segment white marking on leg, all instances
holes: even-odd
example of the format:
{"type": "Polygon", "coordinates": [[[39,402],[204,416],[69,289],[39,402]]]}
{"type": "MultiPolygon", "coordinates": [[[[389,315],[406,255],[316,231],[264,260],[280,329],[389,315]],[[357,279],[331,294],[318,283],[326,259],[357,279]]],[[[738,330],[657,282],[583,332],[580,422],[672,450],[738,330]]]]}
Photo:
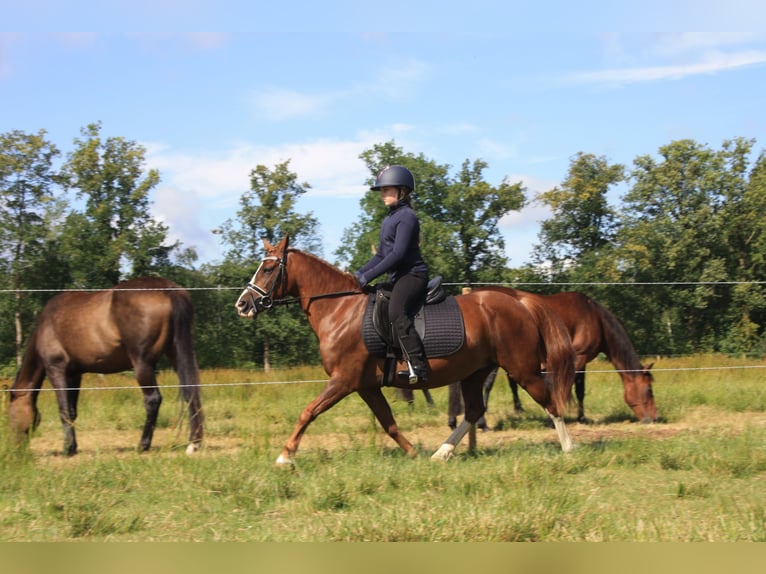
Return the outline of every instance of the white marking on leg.
{"type": "Polygon", "coordinates": [[[282,454],[280,454],[276,460],[276,464],[280,466],[290,466],[294,465],[294,461],[290,457],[286,457],[282,454]]]}
{"type": "Polygon", "coordinates": [[[563,452],[570,452],[573,450],[574,446],[565,424],[563,417],[556,417],[546,410],[546,411],[552,420],[560,441],[563,452]]]}
{"type": "Polygon", "coordinates": [[[435,461],[444,462],[448,461],[452,457],[455,447],[454,445],[445,442],[441,446],[436,452],[432,455],[431,460],[435,461]]]}

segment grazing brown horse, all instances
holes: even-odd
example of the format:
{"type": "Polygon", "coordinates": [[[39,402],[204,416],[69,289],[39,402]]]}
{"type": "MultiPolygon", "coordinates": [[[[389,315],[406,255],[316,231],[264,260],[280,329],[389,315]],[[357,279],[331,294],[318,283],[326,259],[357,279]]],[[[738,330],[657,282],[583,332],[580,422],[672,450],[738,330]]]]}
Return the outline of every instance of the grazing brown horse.
{"type": "MultiPolygon", "coordinates": [[[[319,258],[288,246],[289,237],[285,236],[276,246],[264,240],[266,255],[236,303],[238,315],[251,318],[279,303],[298,302],[319,340],[322,363],[329,379],[324,389],[300,414],[297,424],[277,460],[277,464],[292,464],[302,436],[313,420],[352,392],[357,392],[370,408],[385,431],[408,455],[414,456],[417,450],[400,432],[382,390],[383,358],[371,355],[362,337],[362,322],[369,295],[359,290],[356,279],[319,258]]],[[[429,358],[430,375],[427,382],[411,386],[416,389],[444,386],[455,380],[461,380],[467,423],[475,423],[484,411],[481,385],[488,372],[497,365],[507,370],[548,413],[553,420],[563,451],[573,448],[562,415],[573,382],[574,370],[571,342],[559,321],[542,322],[547,310],[540,308],[538,317],[506,294],[488,291],[455,298],[463,318],[465,341],[461,348],[449,356],[429,358]],[[548,365],[549,383],[541,376],[541,361],[548,365]]],[[[395,380],[393,386],[410,387],[409,383],[395,380]]],[[[442,451],[444,460],[452,453],[442,451]]]]}
{"type": "MultiPolygon", "coordinates": [[[[624,400],[630,407],[639,421],[644,423],[656,421],[657,415],[652,386],[654,379],[650,371],[653,364],[643,366],[623,326],[611,311],[584,294],[577,292],[566,292],[548,295],[541,295],[510,288],[492,286],[475,289],[502,291],[522,301],[532,299],[542,302],[555,312],[562,320],[570,335],[576,356],[575,361],[576,373],[574,383],[578,407],[578,421],[586,422],[584,407],[586,365],[602,352],[615,367],[624,385],[624,400]]],[[[460,398],[456,383],[449,388],[449,426],[455,428],[456,418],[460,411],[460,398]]],[[[516,381],[509,375],[508,379],[512,392],[516,411],[522,411],[516,381]]],[[[485,405],[494,382],[492,378],[485,381],[485,405]]]]}
{"type": "Polygon", "coordinates": [[[162,398],[155,376],[155,366],[164,354],[168,357],[180,380],[183,399],[188,405],[190,420],[190,442],[186,451],[190,454],[198,449],[203,437],[203,414],[201,406],[199,373],[192,341],[193,306],[188,293],[169,280],[157,278],[144,278],[124,282],[106,291],[86,292],[77,291],[61,293],[50,300],[41,311],[11,391],[9,419],[19,438],[29,434],[30,427],[36,427],[40,419],[37,400],[44,378],[48,377],[56,393],[64,435],[64,453],[74,455],[77,451],[75,424],[82,373],[113,373],[133,369],[143,392],[146,418],[139,447],[146,452],[150,447],[162,398]]]}

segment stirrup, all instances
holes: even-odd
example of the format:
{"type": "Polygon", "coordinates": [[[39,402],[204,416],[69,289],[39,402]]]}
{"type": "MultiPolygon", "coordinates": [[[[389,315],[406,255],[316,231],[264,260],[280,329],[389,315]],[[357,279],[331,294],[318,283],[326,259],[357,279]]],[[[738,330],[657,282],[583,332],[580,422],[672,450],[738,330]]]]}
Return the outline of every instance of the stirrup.
{"type": "Polygon", "coordinates": [[[402,370],[397,372],[398,378],[404,380],[408,380],[409,384],[414,385],[420,382],[426,383],[427,379],[427,368],[423,369],[417,369],[422,372],[419,375],[412,365],[408,360],[407,365],[409,370],[402,370]]]}

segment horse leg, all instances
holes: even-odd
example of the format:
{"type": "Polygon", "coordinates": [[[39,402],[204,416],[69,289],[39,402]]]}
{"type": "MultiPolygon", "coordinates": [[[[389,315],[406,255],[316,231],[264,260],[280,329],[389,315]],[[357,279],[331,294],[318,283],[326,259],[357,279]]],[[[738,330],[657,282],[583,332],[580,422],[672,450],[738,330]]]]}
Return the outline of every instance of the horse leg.
{"type": "Polygon", "coordinates": [[[408,388],[396,388],[395,394],[397,398],[406,402],[410,408],[414,408],[414,394],[412,389],[408,388]]]}
{"type": "Polygon", "coordinates": [[[453,431],[439,448],[431,457],[431,460],[445,462],[451,458],[455,448],[466,434],[469,432],[473,425],[464,418],[461,422],[453,431]]]}
{"type": "Polygon", "coordinates": [[[508,380],[509,384],[513,397],[514,408],[514,412],[519,413],[523,412],[523,407],[520,400],[518,389],[518,384],[516,380],[508,374],[508,380]]]}
{"type": "Polygon", "coordinates": [[[563,417],[563,413],[553,412],[549,408],[554,406],[551,402],[550,392],[546,382],[542,376],[538,373],[524,377],[521,372],[511,374],[509,370],[509,381],[512,375],[517,381],[534,400],[543,407],[550,418],[555,429],[561,445],[562,451],[569,452],[573,449],[573,444],[571,438],[568,433],[563,417]]]}
{"type": "Polygon", "coordinates": [[[457,416],[463,412],[462,399],[460,389],[460,382],[455,382],[448,385],[448,427],[454,430],[457,426],[457,416]]]}
{"type": "Polygon", "coordinates": [[[435,403],[429,390],[429,389],[425,388],[423,389],[422,390],[423,394],[426,401],[429,406],[433,406],[436,404],[435,403]]]}
{"type": "Polygon", "coordinates": [[[407,456],[413,457],[417,454],[417,450],[404,436],[399,430],[388,402],[385,398],[380,387],[369,387],[367,388],[359,389],[358,393],[374,414],[384,430],[404,451],[407,456]]]}
{"type": "Polygon", "coordinates": [[[298,449],[302,437],[310,423],[320,414],[333,406],[351,392],[347,389],[348,385],[343,385],[339,384],[331,377],[324,389],[311,403],[304,408],[300,415],[297,423],[291,435],[286,442],[284,447],[276,461],[276,465],[294,465],[294,456],[298,449]]]}
{"type": "Polygon", "coordinates": [[[72,456],[77,453],[78,445],[76,440],[75,423],[77,416],[77,402],[79,394],[79,388],[81,381],[81,374],[65,375],[63,366],[62,368],[49,368],[48,375],[49,379],[55,390],[64,437],[63,448],[65,456],[72,456]]]}
{"type": "Polygon", "coordinates": [[[143,393],[146,418],[140,441],[140,450],[145,452],[150,449],[157,420],[159,411],[162,401],[162,396],[158,387],[153,365],[146,363],[134,363],[134,367],[137,380],[143,393]]]}
{"type": "Polygon", "coordinates": [[[578,369],[575,375],[574,383],[575,391],[578,407],[577,421],[581,423],[587,423],[588,421],[584,413],[585,380],[585,374],[584,369],[580,370],[578,369]]]}
{"type": "Polygon", "coordinates": [[[188,410],[190,421],[189,443],[186,449],[186,454],[192,454],[198,451],[202,443],[203,436],[204,416],[201,405],[199,390],[198,388],[193,393],[192,397],[188,402],[188,410]]]}
{"type": "Polygon", "coordinates": [[[486,380],[488,376],[487,372],[482,370],[472,375],[460,382],[460,394],[453,390],[457,383],[450,384],[450,394],[461,395],[465,406],[465,415],[460,424],[456,426],[450,435],[430,458],[435,461],[446,461],[450,459],[457,445],[467,433],[471,432],[470,450],[473,451],[475,447],[475,430],[477,422],[483,419],[485,407],[482,391],[486,380]]]}
{"type": "MultiPolygon", "coordinates": [[[[486,413],[490,393],[494,385],[494,382],[497,375],[497,367],[488,374],[483,383],[482,387],[484,408],[486,413]]],[[[489,429],[484,415],[483,413],[477,422],[477,427],[485,431],[489,429]]]]}

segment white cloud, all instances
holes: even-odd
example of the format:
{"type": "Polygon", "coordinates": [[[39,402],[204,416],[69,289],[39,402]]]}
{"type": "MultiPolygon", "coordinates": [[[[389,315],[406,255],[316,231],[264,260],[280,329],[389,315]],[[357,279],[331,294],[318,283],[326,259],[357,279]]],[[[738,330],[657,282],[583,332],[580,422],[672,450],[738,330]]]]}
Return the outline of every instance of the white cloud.
{"type": "Polygon", "coordinates": [[[764,35],[744,32],[683,32],[681,33],[667,33],[654,36],[657,41],[653,44],[655,53],[666,55],[671,55],[704,49],[720,48],[726,46],[731,46],[763,41],[764,35]]]}
{"type": "Polygon", "coordinates": [[[568,77],[567,80],[572,83],[601,84],[619,85],[664,80],[675,80],[690,76],[715,73],[753,65],[766,64],[766,51],[753,50],[734,53],[712,52],[708,53],[700,60],[693,63],[627,68],[621,68],[579,73],[568,77]]]}
{"type": "Polygon", "coordinates": [[[258,113],[273,121],[287,120],[314,114],[331,104],[338,96],[334,94],[309,94],[276,88],[269,88],[254,95],[252,101],[258,113]]]}
{"type": "Polygon", "coordinates": [[[314,93],[302,92],[273,86],[260,89],[250,98],[256,114],[273,121],[281,121],[310,116],[326,111],[331,107],[347,101],[362,98],[376,98],[389,101],[407,99],[417,92],[428,67],[424,63],[413,60],[396,67],[387,67],[376,73],[371,81],[354,85],[345,89],[314,93]]]}
{"type": "Polygon", "coordinates": [[[706,74],[714,74],[744,67],[766,63],[766,50],[762,49],[766,35],[740,32],[733,33],[719,32],[684,32],[679,33],[627,34],[608,33],[601,36],[605,62],[609,62],[604,69],[575,73],[565,77],[563,83],[618,85],[681,79],[687,77],[706,74]]]}
{"type": "Polygon", "coordinates": [[[269,168],[290,159],[290,170],[296,174],[299,182],[309,182],[312,186],[308,193],[312,195],[341,196],[360,196],[364,191],[363,183],[368,174],[359,154],[374,144],[375,140],[368,137],[347,141],[322,139],[273,147],[247,143],[242,143],[222,152],[202,151],[198,154],[180,153],[173,152],[170,148],[155,144],[146,145],[148,165],[160,170],[164,182],[180,189],[192,190],[200,197],[222,205],[234,206],[243,192],[249,189],[250,172],[258,165],[264,165],[269,168]]]}

